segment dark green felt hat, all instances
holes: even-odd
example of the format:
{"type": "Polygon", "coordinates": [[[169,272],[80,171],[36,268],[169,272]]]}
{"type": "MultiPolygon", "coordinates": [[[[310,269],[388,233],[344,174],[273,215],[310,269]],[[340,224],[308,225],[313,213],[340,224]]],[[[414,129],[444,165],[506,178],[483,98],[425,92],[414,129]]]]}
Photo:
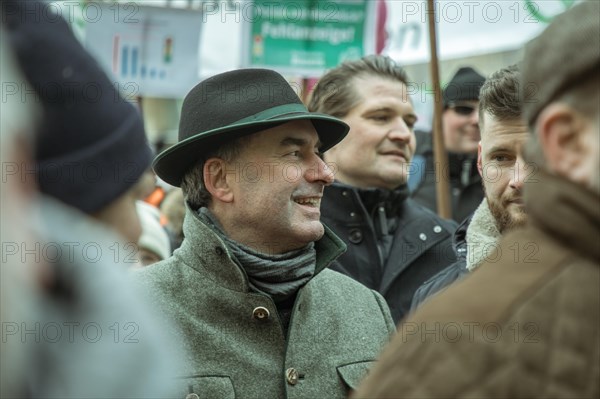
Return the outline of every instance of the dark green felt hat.
{"type": "Polygon", "coordinates": [[[179,142],[158,155],[154,161],[153,166],[158,176],[169,184],[179,186],[185,173],[210,150],[223,143],[295,120],[310,120],[314,126],[322,143],[321,151],[326,151],[342,140],[349,131],[348,125],[336,118],[328,115],[309,112],[288,82],[277,72],[265,69],[242,69],[220,74],[203,81],[193,88],[184,99],[179,128],[179,142]]]}

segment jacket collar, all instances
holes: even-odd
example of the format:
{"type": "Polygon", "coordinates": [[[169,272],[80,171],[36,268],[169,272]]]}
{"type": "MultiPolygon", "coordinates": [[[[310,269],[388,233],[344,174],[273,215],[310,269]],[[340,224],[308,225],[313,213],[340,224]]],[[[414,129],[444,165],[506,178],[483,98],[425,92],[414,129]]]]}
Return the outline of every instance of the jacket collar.
{"type": "Polygon", "coordinates": [[[600,195],[580,185],[558,176],[553,175],[544,170],[540,169],[534,179],[525,183],[524,196],[525,204],[529,217],[530,222],[542,229],[568,247],[596,260],[597,265],[600,259],[600,195]]]}
{"type": "Polygon", "coordinates": [[[336,181],[329,187],[324,190],[327,191],[355,191],[369,214],[373,216],[374,210],[382,205],[385,209],[386,215],[390,216],[399,216],[403,208],[403,204],[409,195],[408,185],[404,184],[393,190],[377,188],[358,188],[336,181]]]}
{"type": "Polygon", "coordinates": [[[481,265],[496,247],[501,235],[497,227],[495,219],[492,214],[486,198],[484,198],[474,213],[466,233],[467,253],[466,265],[468,270],[472,271],[481,265]]]}
{"type": "MultiPolygon", "coordinates": [[[[248,279],[244,270],[233,261],[231,252],[225,242],[208,226],[200,219],[197,213],[186,204],[186,213],[183,228],[185,238],[180,249],[175,252],[175,256],[179,257],[192,268],[205,274],[216,283],[233,290],[245,292],[249,290],[248,279]]],[[[323,237],[315,242],[316,258],[315,276],[327,267],[346,250],[346,245],[324,224],[325,232],[323,237]]]]}
{"type": "Polygon", "coordinates": [[[466,261],[467,257],[467,232],[473,216],[473,213],[463,220],[454,233],[452,239],[452,245],[457,258],[466,261]]]}

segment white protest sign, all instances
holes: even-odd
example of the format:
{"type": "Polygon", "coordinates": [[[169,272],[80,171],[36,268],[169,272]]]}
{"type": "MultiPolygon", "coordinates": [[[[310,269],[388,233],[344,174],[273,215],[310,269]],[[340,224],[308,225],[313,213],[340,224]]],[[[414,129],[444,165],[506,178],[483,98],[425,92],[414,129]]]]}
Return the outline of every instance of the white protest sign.
{"type": "MultiPolygon", "coordinates": [[[[436,17],[438,37],[439,55],[441,59],[459,58],[473,55],[484,54],[516,49],[540,33],[554,16],[573,6],[578,0],[483,0],[475,1],[471,0],[449,1],[436,1],[436,17]]],[[[406,65],[428,62],[430,56],[427,20],[427,2],[423,0],[387,0],[388,14],[386,27],[389,37],[384,53],[406,65]]]]}

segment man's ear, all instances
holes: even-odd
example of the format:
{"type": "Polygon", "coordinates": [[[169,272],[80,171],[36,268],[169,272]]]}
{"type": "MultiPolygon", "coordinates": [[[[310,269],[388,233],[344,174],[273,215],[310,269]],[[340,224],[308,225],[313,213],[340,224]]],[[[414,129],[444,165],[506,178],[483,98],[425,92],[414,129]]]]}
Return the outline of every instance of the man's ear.
{"type": "Polygon", "coordinates": [[[544,156],[546,163],[550,170],[558,174],[573,180],[573,177],[578,173],[586,154],[586,150],[582,132],[582,124],[581,115],[568,105],[561,103],[553,103],[546,107],[539,116],[536,123],[536,129],[544,156]]]}
{"type": "Polygon", "coordinates": [[[211,194],[213,198],[222,202],[232,202],[234,197],[232,189],[228,183],[226,171],[226,161],[216,157],[214,158],[210,158],[205,162],[203,170],[203,177],[206,188],[211,194]]]}
{"type": "Polygon", "coordinates": [[[477,163],[477,168],[480,176],[483,178],[483,174],[482,157],[482,149],[481,142],[480,140],[478,144],[477,163]]]}

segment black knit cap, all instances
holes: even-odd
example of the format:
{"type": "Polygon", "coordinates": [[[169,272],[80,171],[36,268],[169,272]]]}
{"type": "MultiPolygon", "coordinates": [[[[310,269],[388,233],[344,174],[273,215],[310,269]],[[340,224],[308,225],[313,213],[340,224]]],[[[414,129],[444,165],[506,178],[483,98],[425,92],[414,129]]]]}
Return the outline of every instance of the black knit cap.
{"type": "Polygon", "coordinates": [[[36,174],[41,191],[87,213],[93,213],[102,209],[130,189],[150,165],[153,154],[147,142],[142,119],[135,107],[123,99],[98,64],[79,43],[64,20],[53,12],[54,8],[45,3],[36,1],[3,1],[2,14],[3,23],[20,67],[39,98],[44,112],[36,137],[36,174]]]}
{"type": "Polygon", "coordinates": [[[463,67],[459,69],[443,91],[443,101],[444,107],[448,107],[452,103],[460,101],[479,100],[479,93],[481,88],[485,81],[485,77],[481,75],[471,67],[463,67]]]}
{"type": "Polygon", "coordinates": [[[199,83],[188,93],[183,103],[179,128],[179,143],[156,156],[153,166],[157,175],[170,184],[179,186],[185,173],[212,149],[226,142],[289,122],[299,120],[311,121],[322,143],[320,150],[324,152],[342,140],[349,131],[349,126],[337,118],[324,114],[309,112],[289,83],[276,71],[265,69],[240,69],[216,75],[199,83]]]}

